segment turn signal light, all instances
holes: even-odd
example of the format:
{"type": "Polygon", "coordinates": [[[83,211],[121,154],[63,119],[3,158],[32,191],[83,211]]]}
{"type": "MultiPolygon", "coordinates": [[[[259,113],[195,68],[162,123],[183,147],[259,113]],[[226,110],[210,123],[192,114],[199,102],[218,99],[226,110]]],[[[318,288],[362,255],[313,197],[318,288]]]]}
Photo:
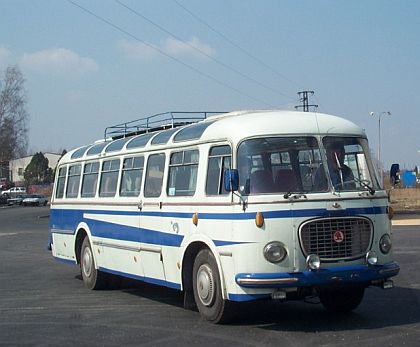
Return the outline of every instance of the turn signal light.
{"type": "Polygon", "coordinates": [[[198,222],[198,214],[196,213],[195,212],[192,216],[192,221],[195,226],[197,226],[198,222]]]}
{"type": "Polygon", "coordinates": [[[257,212],[255,218],[255,222],[256,226],[261,228],[264,224],[264,218],[262,213],[261,212],[257,212]]]}

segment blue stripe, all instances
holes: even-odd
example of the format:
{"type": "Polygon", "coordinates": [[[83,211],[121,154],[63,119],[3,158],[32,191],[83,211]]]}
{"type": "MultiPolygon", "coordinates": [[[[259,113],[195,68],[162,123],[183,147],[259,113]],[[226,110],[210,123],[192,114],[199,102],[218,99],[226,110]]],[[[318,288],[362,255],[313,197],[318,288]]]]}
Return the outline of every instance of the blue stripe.
{"type": "Polygon", "coordinates": [[[76,260],[65,259],[57,257],[55,257],[53,258],[59,262],[72,265],[76,265],[77,264],[76,260]]]}
{"type": "Polygon", "coordinates": [[[231,241],[217,240],[213,240],[214,243],[216,247],[223,246],[232,245],[241,244],[245,244],[254,243],[252,242],[247,242],[231,241]]]}
{"type": "Polygon", "coordinates": [[[374,280],[382,280],[397,275],[400,269],[398,263],[394,261],[381,265],[370,266],[368,265],[347,265],[329,268],[322,268],[316,271],[306,270],[301,272],[279,273],[240,273],[235,276],[235,281],[239,286],[251,288],[276,288],[299,287],[331,284],[344,283],[369,283],[374,280]],[[272,284],[262,283],[258,283],[258,280],[272,280],[274,279],[296,279],[296,281],[283,283],[281,282],[272,284]],[[247,280],[251,279],[255,281],[251,283],[240,283],[240,280],[247,280]]]}
{"type": "Polygon", "coordinates": [[[235,294],[229,293],[228,296],[229,300],[232,301],[241,302],[258,300],[270,298],[271,296],[271,294],[235,294]]]}
{"type": "Polygon", "coordinates": [[[104,238],[113,239],[158,245],[180,247],[184,237],[183,235],[172,234],[148,229],[128,226],[106,222],[93,220],[90,220],[85,222],[87,222],[91,231],[92,236],[104,238]]]}
{"type": "Polygon", "coordinates": [[[149,283],[167,287],[179,290],[181,290],[181,285],[177,283],[167,281],[143,276],[140,276],[132,274],[109,269],[100,267],[102,268],[99,268],[100,271],[120,276],[134,279],[149,283]]]}
{"type": "MultiPolygon", "coordinates": [[[[105,210],[83,210],[61,209],[51,209],[50,229],[58,232],[72,230],[75,232],[78,224],[83,221],[88,225],[93,236],[112,239],[137,242],[157,245],[179,247],[184,239],[183,235],[148,229],[126,226],[114,223],[99,221],[92,219],[85,219],[83,214],[87,213],[94,215],[129,216],[138,216],[140,221],[142,216],[156,217],[191,218],[193,213],[171,212],[152,212],[105,210]]],[[[387,210],[386,206],[375,207],[349,208],[344,210],[332,211],[325,209],[275,210],[277,211],[263,211],[264,218],[269,219],[322,217],[327,218],[361,215],[387,214],[387,210]]],[[[243,213],[198,213],[199,219],[208,220],[254,220],[256,212],[245,212],[243,213]]],[[[213,240],[216,246],[223,246],[246,243],[222,240],[213,240]]]]}
{"type": "MultiPolygon", "coordinates": [[[[281,218],[304,217],[329,216],[343,215],[348,216],[352,215],[371,214],[387,214],[387,206],[379,206],[377,207],[348,208],[341,210],[313,209],[280,210],[272,211],[262,211],[265,218],[281,218]]],[[[151,212],[133,211],[101,210],[78,210],[52,209],[51,211],[52,217],[58,217],[58,213],[63,213],[62,218],[66,219],[66,214],[70,213],[74,216],[75,214],[79,215],[84,213],[97,214],[129,216],[136,216],[163,217],[184,218],[192,218],[193,213],[175,212],[151,212]]],[[[255,219],[255,212],[244,212],[242,213],[198,213],[199,219],[216,220],[240,220],[255,219]]]]}

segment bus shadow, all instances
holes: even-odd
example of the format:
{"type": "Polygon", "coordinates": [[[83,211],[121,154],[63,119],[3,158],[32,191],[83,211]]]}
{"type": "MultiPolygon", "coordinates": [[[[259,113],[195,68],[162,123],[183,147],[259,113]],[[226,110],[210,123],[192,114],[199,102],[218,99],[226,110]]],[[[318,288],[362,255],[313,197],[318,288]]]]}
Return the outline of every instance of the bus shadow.
{"type": "MultiPolygon", "coordinates": [[[[234,303],[235,319],[228,325],[237,326],[258,326],[262,329],[275,331],[324,332],[335,332],[353,330],[365,330],[392,327],[420,323],[420,289],[395,286],[392,290],[385,291],[378,288],[370,288],[366,290],[364,299],[361,304],[355,311],[345,314],[334,314],[326,311],[317,299],[311,302],[295,301],[280,302],[271,300],[240,303],[234,303]]],[[[116,277],[115,284],[106,290],[119,290],[132,295],[179,308],[183,308],[184,304],[183,292],[177,290],[130,279],[116,277]]],[[[76,276],[80,281],[82,276],[76,276]]]]}
{"type": "Polygon", "coordinates": [[[183,292],[178,290],[151,284],[128,279],[129,280],[123,280],[121,290],[132,295],[168,305],[174,306],[179,308],[183,308],[183,292]]]}
{"type": "Polygon", "coordinates": [[[284,303],[270,302],[255,302],[242,308],[241,317],[234,325],[258,325],[262,329],[267,330],[311,332],[334,332],[354,330],[366,330],[399,326],[420,323],[420,289],[396,287],[388,292],[378,288],[368,288],[361,304],[355,311],[345,314],[334,314],[326,311],[321,304],[310,304],[302,302],[288,302],[284,303]]]}

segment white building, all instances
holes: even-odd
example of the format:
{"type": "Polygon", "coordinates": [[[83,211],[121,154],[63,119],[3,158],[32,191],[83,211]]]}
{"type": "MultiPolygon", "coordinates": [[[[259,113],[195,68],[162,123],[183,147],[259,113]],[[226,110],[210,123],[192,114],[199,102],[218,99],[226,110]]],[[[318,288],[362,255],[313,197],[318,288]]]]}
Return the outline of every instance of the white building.
{"type": "MultiPolygon", "coordinates": [[[[23,183],[24,179],[24,171],[27,166],[31,161],[33,157],[33,155],[9,161],[9,165],[10,175],[10,180],[16,184],[23,183]]],[[[48,159],[49,167],[54,170],[62,154],[50,153],[47,152],[42,154],[48,159]]]]}

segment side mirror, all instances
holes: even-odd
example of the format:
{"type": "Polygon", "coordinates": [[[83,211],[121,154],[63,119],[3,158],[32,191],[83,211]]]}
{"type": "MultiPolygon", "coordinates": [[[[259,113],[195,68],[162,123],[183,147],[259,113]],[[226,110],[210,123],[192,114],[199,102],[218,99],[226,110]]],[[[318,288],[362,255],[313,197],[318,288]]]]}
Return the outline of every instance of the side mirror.
{"type": "Polygon", "coordinates": [[[234,169],[228,169],[224,171],[224,186],[225,190],[230,192],[237,191],[239,187],[239,177],[238,170],[234,169]]]}
{"type": "Polygon", "coordinates": [[[393,164],[392,165],[390,171],[390,177],[392,185],[398,184],[400,180],[399,177],[399,164],[395,163],[393,164]]]}

